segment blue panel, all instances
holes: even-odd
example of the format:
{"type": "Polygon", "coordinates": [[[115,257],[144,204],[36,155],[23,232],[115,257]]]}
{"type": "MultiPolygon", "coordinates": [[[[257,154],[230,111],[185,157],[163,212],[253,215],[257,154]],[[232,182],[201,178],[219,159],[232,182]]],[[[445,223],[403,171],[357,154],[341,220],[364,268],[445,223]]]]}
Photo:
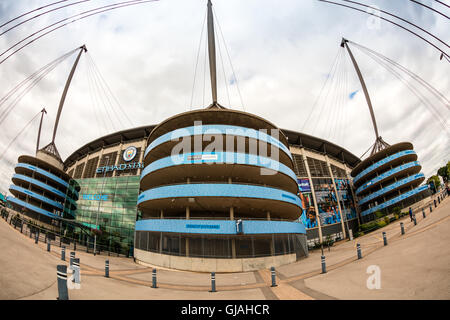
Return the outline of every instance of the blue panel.
{"type": "Polygon", "coordinates": [[[364,216],[379,210],[383,209],[408,198],[426,190],[430,187],[426,184],[403,194],[390,200],[379,205],[366,210],[360,213],[363,217],[364,216]]]}
{"type": "Polygon", "coordinates": [[[52,174],[44,170],[29,164],[25,163],[18,163],[16,166],[17,169],[17,167],[24,168],[28,169],[32,171],[35,171],[57,182],[65,187],[69,187],[69,184],[65,181],[55,175],[52,174]]]}
{"type": "MultiPolygon", "coordinates": [[[[190,220],[168,219],[149,219],[147,220],[141,220],[137,221],[135,227],[136,231],[172,232],[177,233],[200,234],[226,234],[230,235],[237,234],[236,221],[230,220],[190,220]]],[[[285,233],[294,234],[292,233],[302,234],[306,233],[304,225],[298,222],[276,221],[263,221],[243,220],[243,234],[268,234],[277,233],[275,234],[285,233]]]]}
{"type": "Polygon", "coordinates": [[[412,150],[406,150],[394,154],[381,160],[370,166],[357,175],[354,179],[354,183],[360,179],[367,174],[373,171],[377,168],[395,159],[399,158],[403,156],[413,154],[417,154],[412,150]]]}
{"type": "Polygon", "coordinates": [[[422,178],[424,178],[424,174],[420,173],[408,177],[398,181],[384,188],[365,197],[359,201],[360,206],[361,205],[377,197],[389,192],[389,191],[394,190],[403,185],[408,183],[409,182],[422,178]]]}
{"type": "Polygon", "coordinates": [[[148,174],[157,170],[172,166],[191,164],[214,163],[240,164],[247,165],[252,165],[281,172],[290,177],[297,183],[297,179],[295,173],[287,166],[277,161],[268,158],[250,154],[229,152],[218,152],[216,153],[192,153],[169,156],[170,157],[163,158],[153,162],[144,169],[141,174],[141,180],[148,174]]]}
{"type": "Polygon", "coordinates": [[[19,199],[17,199],[13,197],[7,197],[7,201],[10,202],[15,203],[21,206],[29,209],[40,214],[42,214],[55,219],[60,219],[60,217],[50,212],[40,208],[27,203],[19,199]]]}
{"type": "Polygon", "coordinates": [[[37,186],[39,186],[51,192],[64,198],[67,196],[62,192],[42,182],[35,179],[33,179],[24,175],[18,174],[14,174],[13,176],[13,180],[14,178],[29,182],[37,186]]]}
{"type": "Polygon", "coordinates": [[[9,189],[10,189],[18,191],[24,194],[26,194],[34,198],[47,203],[61,210],[63,210],[63,206],[61,203],[54,201],[36,193],[18,186],[12,185],[11,184],[9,189]]]}
{"type": "Polygon", "coordinates": [[[168,198],[191,197],[226,197],[249,198],[276,200],[290,203],[301,207],[301,201],[297,195],[275,188],[249,185],[231,184],[185,184],[181,185],[172,185],[153,188],[145,191],[140,194],[138,198],[138,204],[151,200],[168,198]]]}
{"type": "Polygon", "coordinates": [[[69,185],[69,183],[58,177],[42,169],[26,163],[19,163],[15,166],[17,167],[24,168],[28,169],[32,171],[35,171],[49,178],[67,188],[69,188],[78,198],[78,193],[73,186],[69,185]]]}
{"type": "Polygon", "coordinates": [[[367,182],[361,186],[356,190],[356,195],[357,195],[372,185],[373,185],[384,179],[397,173],[403,170],[420,165],[418,161],[414,161],[399,166],[387,171],[371,180],[367,182]]]}
{"type": "MultiPolygon", "coordinates": [[[[282,150],[292,159],[292,156],[289,150],[284,144],[274,137],[263,132],[248,128],[238,126],[222,125],[204,125],[200,126],[194,126],[177,129],[162,135],[154,140],[146,149],[144,156],[144,158],[147,156],[148,152],[157,146],[170,141],[178,141],[179,138],[197,135],[227,135],[240,136],[252,138],[277,146],[278,148],[282,150]]],[[[225,145],[224,148],[226,150],[225,145]]]]}

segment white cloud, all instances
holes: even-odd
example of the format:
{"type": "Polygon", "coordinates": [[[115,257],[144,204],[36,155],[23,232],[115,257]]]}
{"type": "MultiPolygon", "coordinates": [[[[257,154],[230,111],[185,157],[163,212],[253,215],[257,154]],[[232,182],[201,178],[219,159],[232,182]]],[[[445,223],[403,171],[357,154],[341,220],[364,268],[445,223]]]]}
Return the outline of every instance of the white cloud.
{"type": "MultiPolygon", "coordinates": [[[[447,96],[450,89],[447,63],[439,60],[437,51],[410,34],[382,21],[379,29],[367,29],[367,15],[316,1],[272,0],[215,0],[213,4],[225,38],[242,95],[245,110],[268,119],[282,128],[299,131],[317,96],[338,50],[342,36],[383,54],[417,73],[447,96]]],[[[68,51],[84,44],[135,127],[156,124],[168,117],[189,110],[197,51],[206,5],[205,0],[162,0],[155,2],[111,11],[76,22],[46,36],[19,52],[0,66],[0,96],[40,67],[68,51]]],[[[412,140],[427,175],[449,159],[449,138],[428,111],[407,88],[388,72],[354,48],[372,98],[380,133],[390,144],[412,140]]],[[[82,56],[66,100],[59,127],[56,143],[63,159],[83,145],[103,135],[129,127],[118,109],[109,114],[116,128],[111,127],[107,111],[100,105],[93,105],[89,92],[86,57],[82,56]]],[[[359,156],[374,142],[374,136],[370,116],[362,91],[349,100],[350,93],[361,88],[347,56],[348,84],[340,87],[347,104],[326,104],[321,120],[313,119],[304,132],[332,141],[359,156]]],[[[3,126],[0,149],[4,149],[9,142],[44,105],[48,112],[41,139],[41,147],[49,142],[60,97],[74,58],[70,57],[56,68],[20,102],[3,126]]],[[[379,7],[413,20],[444,39],[450,38],[449,22],[430,11],[408,2],[400,4],[385,0],[377,2],[379,7]]],[[[55,21],[91,8],[112,3],[98,0],[75,6],[40,17],[0,37],[0,46],[3,50],[30,33],[55,21]]],[[[18,155],[34,153],[37,128],[36,122],[30,133],[19,138],[20,143],[6,154],[0,165],[0,191],[6,192],[18,155]]],[[[3,20],[48,3],[44,0],[0,2],[0,15],[3,20]]],[[[205,106],[210,102],[209,83],[207,78],[204,94],[204,52],[202,48],[197,74],[193,106],[201,108],[205,96],[205,106]]],[[[218,74],[219,102],[229,106],[220,63],[218,74]]],[[[232,107],[242,110],[237,88],[235,84],[228,86],[232,107]]],[[[232,75],[226,52],[221,48],[228,82],[232,75]]],[[[449,118],[449,110],[433,101],[442,116],[449,118]]]]}

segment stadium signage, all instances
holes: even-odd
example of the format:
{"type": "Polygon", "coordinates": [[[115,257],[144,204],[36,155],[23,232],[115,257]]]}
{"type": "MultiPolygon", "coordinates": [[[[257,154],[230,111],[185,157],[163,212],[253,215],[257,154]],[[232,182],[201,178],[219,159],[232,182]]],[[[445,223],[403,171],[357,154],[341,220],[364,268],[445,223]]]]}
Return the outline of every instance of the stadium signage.
{"type": "Polygon", "coordinates": [[[137,153],[137,151],[136,147],[132,146],[126,148],[123,153],[123,160],[128,162],[134,159],[137,153]]]}
{"type": "Polygon", "coordinates": [[[132,162],[134,163],[121,164],[117,166],[116,165],[112,166],[109,166],[99,167],[96,169],[96,173],[102,173],[116,171],[114,170],[120,171],[131,170],[133,169],[144,168],[144,167],[143,163],[137,162],[132,162]]]}
{"type": "Polygon", "coordinates": [[[82,199],[85,200],[92,200],[103,201],[107,201],[108,199],[108,195],[92,194],[83,194],[82,199]]]}

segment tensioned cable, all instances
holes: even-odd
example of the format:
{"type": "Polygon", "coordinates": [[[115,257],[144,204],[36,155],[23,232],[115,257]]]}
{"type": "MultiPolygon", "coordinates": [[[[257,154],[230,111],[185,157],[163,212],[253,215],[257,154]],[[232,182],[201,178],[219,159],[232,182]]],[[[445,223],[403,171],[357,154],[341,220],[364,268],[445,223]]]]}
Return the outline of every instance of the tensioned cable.
{"type": "Polygon", "coordinates": [[[352,41],[348,40],[348,42],[360,48],[361,49],[366,50],[370,52],[388,62],[394,65],[409,75],[414,79],[419,82],[425,87],[436,97],[440,100],[443,101],[447,108],[450,108],[450,101],[440,92],[430,84],[419,76],[405,67],[381,54],[375,51],[356,43],[352,41]]]}
{"type": "Polygon", "coordinates": [[[437,2],[449,8],[450,8],[450,5],[448,5],[446,4],[441,1],[437,0],[434,0],[437,2]]]}
{"type": "Polygon", "coordinates": [[[329,72],[327,77],[321,88],[320,92],[315,101],[308,116],[303,123],[301,131],[303,132],[305,128],[305,126],[308,122],[318,102],[327,83],[330,78],[330,76],[334,69],[336,62],[341,51],[340,48],[339,48],[336,55],[329,72]]]}
{"type": "Polygon", "coordinates": [[[49,4],[32,10],[18,16],[6,22],[1,25],[0,24],[0,28],[1,28],[6,25],[24,16],[29,14],[40,10],[50,6],[55,5],[59,3],[68,1],[70,0],[60,0],[62,1],[57,1],[49,4]]]}
{"type": "Polygon", "coordinates": [[[8,52],[21,43],[41,32],[51,27],[75,17],[82,16],[52,29],[42,34],[30,41],[25,44],[14,51],[2,60],[0,61],[0,65],[10,57],[30,44],[44,36],[56,30],[75,22],[97,14],[108,11],[120,8],[144,3],[160,1],[158,0],[146,0],[140,1],[134,0],[132,1],[127,1],[101,7],[86,11],[76,15],[61,20],[39,30],[30,35],[16,43],[12,46],[0,54],[2,56],[8,52]],[[83,16],[82,15],[93,11],[97,11],[90,14],[83,16]]]}
{"type": "Polygon", "coordinates": [[[233,74],[233,78],[236,84],[236,87],[239,95],[243,110],[245,111],[245,106],[242,97],[241,92],[239,86],[238,80],[235,72],[234,69],[227,45],[220,26],[219,20],[215,12],[214,8],[212,8],[215,19],[217,21],[216,23],[218,27],[224,46],[225,47],[228,58],[231,68],[233,74]]]}
{"type": "Polygon", "coordinates": [[[205,11],[205,15],[203,21],[200,38],[199,44],[197,52],[197,56],[195,65],[194,72],[193,82],[191,95],[190,110],[192,110],[193,104],[193,99],[194,95],[196,78],[198,65],[201,47],[202,42],[203,38],[204,26],[205,26],[206,18],[207,11],[205,11]]]}
{"type": "Polygon", "coordinates": [[[328,105],[327,121],[325,122],[324,135],[328,140],[330,136],[331,129],[334,125],[336,120],[335,115],[336,111],[340,108],[339,103],[338,96],[340,92],[342,74],[341,70],[342,54],[339,60],[339,64],[337,68],[337,82],[332,89],[332,94],[330,98],[330,104],[327,99],[324,103],[326,109],[328,105]]]}
{"type": "Polygon", "coordinates": [[[407,80],[403,77],[390,66],[385,62],[384,62],[379,58],[375,56],[371,56],[370,53],[364,53],[367,55],[384,67],[386,70],[395,76],[405,84],[416,96],[420,101],[422,104],[427,105],[431,108],[433,112],[432,113],[436,119],[442,126],[444,130],[448,130],[446,128],[446,123],[442,123],[441,120],[446,118],[442,115],[441,115],[439,111],[435,109],[433,104],[416,88],[407,80]],[[437,115],[433,114],[434,111],[437,115]]]}
{"type": "Polygon", "coordinates": [[[371,15],[391,23],[413,34],[418,37],[432,46],[445,56],[449,57],[450,56],[434,44],[429,41],[415,32],[391,20],[385,18],[363,10],[358,8],[357,8],[347,5],[327,0],[318,0],[318,1],[332,4],[345,7],[371,15]]]}
{"type": "Polygon", "coordinates": [[[41,111],[39,111],[22,129],[13,139],[8,145],[5,149],[0,156],[0,160],[2,160],[5,154],[7,154],[8,149],[11,147],[11,146],[16,140],[29,126],[41,113],[41,111]]]}
{"type": "MultiPolygon", "coordinates": [[[[208,45],[208,41],[206,38],[205,43],[204,61],[204,77],[203,86],[203,95],[202,106],[205,106],[205,100],[206,82],[206,69],[207,53],[208,45]]],[[[205,39],[207,36],[207,34],[205,34],[205,39]]]]}
{"type": "Polygon", "coordinates": [[[82,0],[80,1],[68,4],[52,9],[36,15],[23,21],[19,23],[0,33],[0,37],[1,36],[12,30],[21,25],[36,18],[51,12],[56,11],[63,8],[75,5],[81,3],[86,2],[91,0],[82,0]]]}
{"type": "Polygon", "coordinates": [[[440,114],[438,110],[436,110],[431,102],[419,91],[414,87],[405,79],[397,72],[390,66],[385,62],[383,62],[380,58],[373,56],[369,53],[362,51],[364,53],[370,57],[375,61],[382,66],[389,72],[395,76],[407,86],[416,96],[424,105],[428,105],[436,114],[436,116],[432,111],[432,113],[436,119],[442,126],[445,131],[449,130],[446,127],[446,123],[442,123],[440,119],[444,119],[443,115],[440,114]]]}
{"type": "MultiPolygon", "coordinates": [[[[450,47],[447,43],[443,41],[439,38],[426,30],[415,24],[407,20],[396,15],[380,9],[358,2],[349,0],[340,0],[342,1],[355,4],[361,6],[383,13],[396,18],[415,27],[434,38],[438,41],[447,46],[448,47],[450,47]]],[[[414,0],[409,0],[412,1],[414,0]]]]}
{"type": "MultiPolygon", "coordinates": [[[[101,84],[107,90],[104,90],[105,95],[110,103],[111,107],[115,109],[113,105],[114,105],[109,99],[109,98],[106,92],[108,90],[109,94],[115,102],[120,112],[122,113],[129,123],[132,128],[133,124],[133,123],[130,119],[120,103],[110,88],[99,69],[95,63],[91,55],[89,54],[88,53],[88,57],[91,61],[93,65],[101,84]]],[[[122,125],[122,127],[124,127],[121,121],[119,115],[118,117],[119,121],[122,125]]]]}
{"type": "MultiPolygon", "coordinates": [[[[229,107],[231,107],[230,95],[229,94],[227,77],[226,76],[225,69],[222,56],[221,50],[220,41],[218,41],[217,44],[220,59],[223,72],[223,75],[225,84],[229,107]]],[[[216,39],[220,39],[217,34],[217,28],[214,29],[215,33],[215,37],[216,39]]]]}
{"type": "Polygon", "coordinates": [[[104,101],[101,97],[99,87],[97,83],[97,80],[94,75],[93,67],[90,62],[88,59],[85,59],[90,63],[87,64],[89,68],[89,72],[91,73],[92,81],[93,85],[94,93],[96,93],[98,97],[98,99],[101,103],[98,104],[102,107],[106,114],[112,127],[113,131],[117,131],[115,127],[107,107],[104,101]]]}
{"type": "Polygon", "coordinates": [[[56,63],[59,63],[71,55],[76,51],[79,49],[77,48],[72,50],[52,61],[41,68],[22,81],[18,84],[12,89],[3,97],[0,100],[0,110],[2,105],[7,100],[22,87],[28,82],[38,76],[39,74],[52,65],[56,63]]]}
{"type": "Polygon", "coordinates": [[[97,106],[94,100],[90,79],[90,76],[89,76],[87,64],[89,62],[85,62],[85,72],[88,84],[88,89],[89,93],[93,106],[93,112],[96,120],[97,126],[96,124],[98,135],[101,136],[101,132],[100,127],[102,125],[99,120],[99,118],[97,114],[97,106]]]}
{"type": "MultiPolygon", "coordinates": [[[[37,83],[57,66],[64,60],[72,54],[67,54],[57,59],[56,63],[51,64],[48,68],[44,69],[43,72],[36,77],[32,78],[32,81],[26,83],[13,92],[15,93],[21,88],[25,87],[19,94],[11,103],[10,105],[6,107],[4,111],[0,115],[0,125],[5,120],[18,103],[37,83]]],[[[2,103],[6,102],[11,96],[10,94],[2,103]]]]}
{"type": "Polygon", "coordinates": [[[339,55],[338,64],[337,64],[333,74],[332,73],[332,77],[329,89],[325,97],[324,104],[323,102],[320,108],[319,106],[319,110],[318,121],[316,121],[313,129],[312,131],[313,135],[315,131],[319,122],[320,122],[326,101],[328,101],[328,97],[330,93],[330,92],[334,86],[334,83],[336,79],[335,76],[337,70],[342,56],[343,55],[343,51],[341,50],[339,50],[339,55]]]}
{"type": "Polygon", "coordinates": [[[437,13],[447,18],[448,19],[450,19],[449,16],[448,16],[437,10],[429,6],[415,0],[410,0],[410,1],[427,8],[432,11],[437,13]]]}

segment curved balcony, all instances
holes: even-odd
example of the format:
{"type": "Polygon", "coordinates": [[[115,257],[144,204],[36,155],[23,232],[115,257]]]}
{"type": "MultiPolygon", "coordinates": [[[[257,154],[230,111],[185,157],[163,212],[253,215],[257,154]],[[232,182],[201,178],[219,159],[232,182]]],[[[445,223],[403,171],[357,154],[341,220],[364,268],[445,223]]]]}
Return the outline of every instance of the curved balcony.
{"type": "Polygon", "coordinates": [[[370,201],[386,195],[393,191],[410,186],[411,185],[419,185],[425,178],[424,174],[420,173],[408,177],[398,181],[386,187],[363,198],[359,201],[359,204],[362,205],[370,201]]]}
{"type": "MultiPolygon", "coordinates": [[[[172,142],[165,152],[165,155],[169,154],[175,144],[179,143],[178,140],[182,138],[205,135],[212,135],[233,136],[254,139],[257,141],[272,145],[283,151],[292,161],[292,157],[287,146],[285,145],[279,140],[264,132],[249,128],[230,125],[205,125],[201,126],[194,126],[178,129],[164,134],[158,137],[151,142],[146,149],[144,156],[144,160],[146,167],[150,162],[147,158],[149,152],[166,143],[172,142]]],[[[227,150],[225,146],[223,150],[227,150]]]]}
{"type": "Polygon", "coordinates": [[[164,184],[173,184],[187,181],[185,176],[194,177],[201,177],[202,182],[211,181],[227,181],[226,177],[231,177],[234,182],[241,182],[265,185],[282,188],[286,188],[293,193],[297,193],[298,186],[295,173],[287,166],[279,162],[269,158],[250,154],[227,152],[219,152],[215,153],[192,153],[170,156],[153,162],[144,168],[141,174],[141,188],[145,190],[149,188],[164,184]]]}
{"type": "Polygon", "coordinates": [[[236,221],[232,220],[204,220],[158,219],[151,219],[147,220],[141,220],[136,222],[136,231],[142,231],[163,232],[176,233],[230,235],[243,234],[247,235],[256,234],[305,234],[306,232],[305,226],[301,223],[297,222],[277,221],[264,221],[242,220],[242,227],[239,233],[236,225],[236,221]]]}
{"type": "Polygon", "coordinates": [[[399,202],[407,199],[411,197],[419,194],[429,189],[429,185],[424,185],[404,193],[379,205],[375,206],[371,208],[361,212],[361,215],[364,216],[377,211],[391,206],[399,202]]]}
{"type": "Polygon", "coordinates": [[[17,186],[14,185],[10,185],[9,189],[11,193],[15,196],[16,196],[18,192],[26,196],[29,196],[40,202],[44,202],[56,208],[56,209],[63,210],[63,204],[59,202],[50,199],[44,196],[24,188],[17,186]]]}
{"type": "Polygon", "coordinates": [[[376,186],[394,176],[399,175],[405,173],[409,173],[414,174],[420,172],[421,166],[418,161],[412,161],[414,162],[407,163],[387,171],[378,176],[362,185],[356,190],[356,195],[360,195],[364,191],[368,192],[369,191],[376,186]]]}
{"type": "Polygon", "coordinates": [[[39,214],[42,214],[51,218],[56,219],[60,219],[62,218],[53,213],[38,207],[30,204],[26,202],[16,198],[12,197],[7,197],[7,201],[28,209],[29,210],[39,214]]]}
{"type": "Polygon", "coordinates": [[[140,208],[153,210],[164,209],[165,212],[182,212],[187,206],[195,210],[201,210],[209,212],[218,212],[226,210],[230,207],[234,207],[239,208],[239,211],[260,217],[262,212],[272,211],[285,218],[297,219],[300,215],[301,211],[301,201],[297,195],[283,190],[269,187],[251,185],[231,184],[193,184],[171,185],[163,186],[150,189],[143,192],[139,195],[137,203],[140,208]]]}
{"type": "Polygon", "coordinates": [[[353,181],[356,187],[362,183],[361,179],[367,176],[377,170],[383,171],[384,168],[391,165],[395,167],[397,165],[403,161],[407,161],[409,162],[417,160],[417,154],[412,150],[403,150],[405,151],[398,152],[375,163],[364,170],[355,177],[353,181]]]}
{"type": "Polygon", "coordinates": [[[62,199],[66,198],[66,195],[61,191],[44,183],[40,181],[21,174],[14,174],[12,178],[13,183],[17,185],[17,180],[20,180],[27,183],[30,183],[36,187],[45,191],[48,191],[62,198],[62,199]]]}

